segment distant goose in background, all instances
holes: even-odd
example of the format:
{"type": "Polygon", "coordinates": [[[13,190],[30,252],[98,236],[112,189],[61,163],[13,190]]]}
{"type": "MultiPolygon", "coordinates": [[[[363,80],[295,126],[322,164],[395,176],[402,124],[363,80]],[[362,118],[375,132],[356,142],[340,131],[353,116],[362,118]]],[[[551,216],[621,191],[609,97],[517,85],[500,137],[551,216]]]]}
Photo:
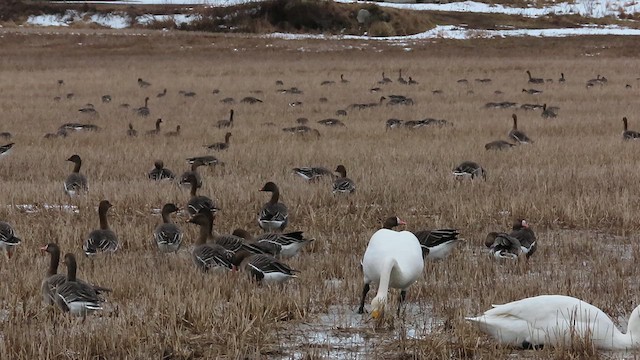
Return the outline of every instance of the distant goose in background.
{"type": "Polygon", "coordinates": [[[64,129],[59,129],[55,132],[57,133],[46,133],[44,136],[45,139],[52,139],[60,137],[64,138],[68,136],[68,132],[64,129]]]}
{"type": "Polygon", "coordinates": [[[138,78],[137,82],[140,88],[146,88],[150,86],[151,84],[149,82],[145,81],[141,78],[138,78]]]}
{"type": "Polygon", "coordinates": [[[278,187],[275,183],[270,181],[265,184],[259,191],[272,193],[269,201],[263,205],[258,215],[258,224],[265,232],[282,231],[285,229],[289,222],[288,215],[288,210],[285,204],[279,201],[280,197],[280,191],[278,187]]]}
{"type": "Polygon", "coordinates": [[[525,92],[532,95],[535,95],[543,93],[543,91],[539,90],[537,90],[532,88],[530,89],[522,89],[522,92],[525,92]]]}
{"type": "Polygon", "coordinates": [[[162,123],[162,119],[158,118],[155,123],[155,127],[153,130],[149,130],[145,132],[145,135],[150,136],[154,136],[159,134],[160,132],[160,124],[162,123]]]}
{"type": "Polygon", "coordinates": [[[522,253],[522,248],[519,240],[505,233],[495,232],[489,232],[485,240],[485,246],[488,248],[491,255],[496,258],[503,259],[517,259],[522,253]]]}
{"type": "Polygon", "coordinates": [[[191,187],[191,184],[195,184],[198,188],[202,187],[202,176],[198,173],[197,168],[204,165],[202,161],[195,161],[191,163],[190,170],[184,172],[180,177],[179,184],[182,186],[186,186],[191,187]]]}
{"type": "Polygon", "coordinates": [[[158,248],[162,252],[172,252],[176,253],[179,249],[184,235],[181,229],[176,224],[172,222],[170,217],[172,213],[179,211],[179,209],[174,203],[168,203],[163,206],[161,213],[163,222],[154,229],[153,236],[158,248]]]}
{"type": "Polygon", "coordinates": [[[227,150],[229,148],[230,144],[229,140],[232,135],[230,131],[225,134],[225,141],[223,142],[214,143],[209,145],[205,145],[206,148],[210,150],[219,151],[227,150]]]}
{"type": "Polygon", "coordinates": [[[83,250],[87,256],[95,255],[99,252],[115,252],[119,246],[118,238],[114,231],[110,229],[108,222],[107,215],[108,210],[114,206],[107,200],[102,200],[99,204],[98,211],[100,223],[100,228],[90,232],[84,243],[83,250]]]}
{"type": "Polygon", "coordinates": [[[396,226],[405,223],[395,216],[386,220],[384,227],[372,235],[370,239],[361,263],[363,271],[364,284],[358,313],[364,313],[364,304],[366,296],[370,289],[370,283],[378,283],[378,291],[371,303],[372,317],[379,318],[384,312],[387,301],[388,288],[401,289],[397,312],[399,315],[401,303],[405,300],[407,289],[421,276],[424,266],[420,243],[414,234],[408,231],[398,232],[390,229],[396,226]]]}
{"type": "Polygon", "coordinates": [[[631,130],[628,130],[628,121],[627,117],[623,117],[623,121],[624,129],[622,134],[623,138],[623,140],[634,140],[640,138],[640,132],[635,131],[631,130]]]}
{"type": "Polygon", "coordinates": [[[87,104],[87,106],[79,109],[78,111],[83,114],[94,116],[98,115],[98,113],[96,109],[94,108],[93,104],[87,104]]]}
{"type": "Polygon", "coordinates": [[[227,272],[233,269],[232,260],[234,253],[225,249],[225,248],[218,244],[208,242],[209,239],[213,239],[213,214],[207,211],[203,211],[193,216],[188,222],[200,226],[200,232],[192,252],[192,258],[197,267],[204,272],[211,270],[227,272]]]}
{"type": "Polygon", "coordinates": [[[498,140],[485,144],[485,149],[488,150],[506,150],[510,149],[515,146],[515,145],[507,141],[501,140],[498,140]]]}
{"type": "Polygon", "coordinates": [[[103,95],[101,98],[102,102],[105,103],[109,103],[113,100],[112,99],[111,95],[103,95]]]}
{"type": "Polygon", "coordinates": [[[191,91],[180,90],[178,93],[183,96],[186,97],[195,97],[197,94],[195,92],[191,91]]]}
{"type": "Polygon", "coordinates": [[[561,73],[561,77],[559,78],[558,82],[563,83],[567,82],[566,81],[565,76],[564,78],[564,73],[561,73]]]}
{"type": "MultiPolygon", "coordinates": [[[[61,252],[59,246],[54,243],[50,243],[40,248],[42,252],[50,253],[50,264],[47,270],[46,276],[41,285],[41,291],[43,298],[43,302],[48,305],[54,305],[56,301],[56,296],[57,288],[68,280],[66,274],[58,274],[58,270],[61,252]]],[[[76,278],[76,282],[80,283],[83,286],[89,286],[99,295],[103,292],[109,292],[112,290],[110,289],[90,284],[76,278]]]]}
{"type": "Polygon", "coordinates": [[[521,105],[520,108],[524,110],[531,110],[542,109],[543,107],[542,105],[536,104],[531,104],[527,103],[521,105]]]}
{"type": "Polygon", "coordinates": [[[177,124],[176,129],[177,130],[168,132],[164,135],[167,137],[176,137],[180,135],[181,130],[181,126],[177,124]]]}
{"type": "Polygon", "coordinates": [[[66,179],[63,184],[65,192],[70,196],[75,196],[80,194],[80,193],[88,191],[88,182],[86,176],[80,173],[82,161],[79,155],[75,154],[66,160],[74,163],[74,167],[73,171],[66,179]]]}
{"type": "Polygon", "coordinates": [[[132,123],[129,123],[128,127],[127,134],[129,137],[137,137],[138,133],[137,130],[134,129],[132,123]]]}
{"type": "Polygon", "coordinates": [[[420,83],[410,77],[409,75],[409,79],[408,84],[411,85],[417,85],[420,83]]]}
{"type": "Polygon", "coordinates": [[[397,80],[400,84],[408,84],[408,83],[402,76],[402,69],[399,69],[399,76],[397,80]]]}
{"type": "Polygon", "coordinates": [[[317,138],[321,137],[321,136],[320,132],[316,129],[311,128],[305,125],[299,125],[301,126],[283,128],[282,130],[285,132],[303,136],[307,136],[309,135],[314,136],[317,138]]]}
{"type": "Polygon", "coordinates": [[[166,87],[163,91],[163,92],[157,94],[156,97],[158,98],[163,97],[167,94],[167,90],[166,87]]]}
{"type": "Polygon", "coordinates": [[[533,141],[523,132],[519,130],[518,131],[517,122],[517,116],[516,114],[512,114],[513,124],[513,128],[509,131],[508,136],[509,138],[514,140],[517,143],[524,144],[533,143],[533,141]]]}
{"type": "Polygon", "coordinates": [[[250,96],[246,97],[245,97],[239,102],[244,103],[251,104],[262,103],[263,101],[257,98],[250,96]]]}
{"type": "Polygon", "coordinates": [[[438,260],[448,257],[457,244],[464,241],[464,240],[458,238],[460,232],[456,229],[439,229],[435,230],[427,230],[415,231],[414,234],[419,241],[422,249],[422,255],[423,259],[438,260]]]}
{"type": "Polygon", "coordinates": [[[284,84],[285,83],[281,80],[276,80],[275,85],[278,86],[283,86],[284,84]]]}
{"type": "Polygon", "coordinates": [[[245,250],[241,255],[237,256],[234,260],[235,265],[240,269],[250,274],[252,278],[261,283],[267,284],[276,283],[282,283],[292,278],[298,277],[294,274],[300,272],[291,268],[271,255],[263,254],[252,254],[245,250]]]}
{"type": "Polygon", "coordinates": [[[315,239],[305,239],[302,231],[291,232],[287,233],[265,233],[255,238],[245,230],[241,229],[235,229],[233,235],[237,236],[260,245],[264,243],[268,243],[274,246],[276,250],[272,255],[287,258],[293,257],[306,245],[314,241],[315,239]]]}
{"type": "Polygon", "coordinates": [[[356,189],[355,183],[351,179],[347,178],[347,173],[346,169],[344,165],[338,165],[334,171],[340,175],[336,178],[332,186],[332,191],[334,194],[339,193],[355,193],[356,189]]]}
{"type": "Polygon", "coordinates": [[[65,123],[58,128],[59,132],[60,130],[69,131],[100,131],[100,127],[96,125],[91,124],[71,123],[65,123]]]}
{"type": "Polygon", "coordinates": [[[527,73],[529,78],[528,82],[531,83],[538,84],[542,84],[544,83],[544,79],[540,78],[536,78],[532,77],[531,73],[528,69],[526,72],[527,73]]]}
{"type": "Polygon", "coordinates": [[[221,120],[217,122],[217,127],[220,128],[233,127],[234,111],[232,108],[230,111],[229,119],[227,120],[221,120]]]}
{"type": "Polygon", "coordinates": [[[337,119],[332,118],[328,118],[328,119],[319,120],[318,123],[325,126],[345,126],[345,124],[341,121],[337,119]]]}
{"type": "Polygon", "coordinates": [[[319,180],[323,178],[327,178],[331,179],[336,176],[328,169],[323,167],[300,167],[298,168],[293,168],[293,172],[297,175],[303,178],[308,181],[314,181],[319,180]]]}
{"type": "Polygon", "coordinates": [[[387,84],[392,82],[393,81],[389,78],[385,76],[385,72],[382,72],[382,78],[379,82],[378,80],[378,84],[387,84]]]}
{"type": "Polygon", "coordinates": [[[546,104],[547,103],[543,104],[543,110],[541,114],[541,117],[546,118],[556,118],[557,116],[557,115],[553,110],[553,109],[549,107],[549,109],[546,104]]]}
{"type": "Polygon", "coordinates": [[[340,75],[341,83],[345,84],[350,82],[348,81],[350,80],[348,80],[344,78],[344,74],[342,74],[340,75]]]}
{"type": "Polygon", "coordinates": [[[1,132],[0,134],[0,138],[2,138],[8,140],[12,138],[14,136],[9,132],[1,132]]]}
{"type": "Polygon", "coordinates": [[[399,119],[393,118],[389,119],[385,122],[385,130],[395,129],[397,128],[401,128],[404,122],[404,121],[399,119]]]}
{"type": "Polygon", "coordinates": [[[21,239],[15,236],[14,228],[6,222],[0,220],[0,248],[6,255],[9,259],[12,257],[15,250],[14,248],[21,243],[21,239]]]}
{"type": "Polygon", "coordinates": [[[308,118],[304,117],[301,117],[296,119],[296,123],[300,125],[305,125],[309,122],[308,118]]]}
{"type": "Polygon", "coordinates": [[[194,215],[204,210],[210,212],[215,215],[218,210],[220,210],[214,201],[210,198],[206,196],[196,194],[199,187],[197,184],[197,180],[194,174],[189,174],[186,179],[186,183],[190,184],[190,195],[191,197],[187,204],[187,209],[190,215],[194,215]]]}
{"type": "Polygon", "coordinates": [[[149,97],[146,97],[144,102],[144,106],[134,109],[134,110],[138,116],[140,116],[145,117],[150,115],[150,110],[148,106],[149,97]]]}
{"type": "Polygon", "coordinates": [[[12,148],[13,147],[15,143],[11,143],[1,146],[0,147],[0,157],[7,155],[11,152],[12,148]]]}
{"type": "Polygon", "coordinates": [[[233,104],[235,103],[235,99],[231,97],[226,97],[228,98],[225,98],[219,101],[222,103],[225,104],[233,104]]]}
{"type": "Polygon", "coordinates": [[[336,110],[335,115],[338,116],[347,116],[347,111],[343,109],[338,109],[340,110],[336,110]]]}
{"type": "Polygon", "coordinates": [[[155,181],[168,180],[173,180],[175,177],[174,173],[170,170],[164,167],[163,161],[157,159],[154,163],[154,167],[148,174],[148,178],[155,181]]]}
{"type": "Polygon", "coordinates": [[[335,81],[331,80],[326,80],[322,81],[320,85],[322,86],[331,85],[335,84],[335,81]]]}
{"type": "Polygon", "coordinates": [[[86,316],[87,314],[103,309],[100,304],[101,300],[93,287],[85,283],[77,281],[76,275],[77,269],[77,263],[73,254],[67,253],[64,258],[64,263],[67,267],[67,280],[56,288],[56,304],[63,312],[69,312],[73,315],[78,316],[86,316]]]}
{"type": "Polygon", "coordinates": [[[201,164],[198,166],[212,166],[219,165],[224,166],[225,164],[217,158],[215,156],[207,155],[203,155],[205,156],[200,156],[188,158],[186,159],[188,163],[192,165],[196,163],[197,163],[201,164]]]}
{"type": "Polygon", "coordinates": [[[60,79],[61,80],[57,80],[58,87],[59,86],[65,85],[64,84],[64,80],[60,79]]]}
{"type": "Polygon", "coordinates": [[[630,351],[640,349],[640,305],[631,312],[625,334],[620,332],[616,325],[607,314],[598,308],[577,298],[561,295],[541,295],[500,305],[492,305],[493,308],[476,317],[464,318],[468,321],[477,325],[481,331],[495,338],[499,343],[509,346],[528,349],[538,349],[550,347],[570,348],[574,343],[579,346],[587,342],[590,348],[606,350],[630,351]]]}
{"type": "Polygon", "coordinates": [[[456,178],[460,178],[469,177],[473,179],[477,177],[481,177],[486,180],[487,173],[485,169],[477,163],[472,161],[465,161],[453,169],[453,174],[456,178]]]}
{"type": "Polygon", "coordinates": [[[515,220],[513,224],[511,233],[509,235],[517,239],[520,243],[523,252],[526,256],[527,259],[535,253],[537,249],[537,240],[534,232],[529,226],[528,222],[524,219],[520,218],[515,220]]]}

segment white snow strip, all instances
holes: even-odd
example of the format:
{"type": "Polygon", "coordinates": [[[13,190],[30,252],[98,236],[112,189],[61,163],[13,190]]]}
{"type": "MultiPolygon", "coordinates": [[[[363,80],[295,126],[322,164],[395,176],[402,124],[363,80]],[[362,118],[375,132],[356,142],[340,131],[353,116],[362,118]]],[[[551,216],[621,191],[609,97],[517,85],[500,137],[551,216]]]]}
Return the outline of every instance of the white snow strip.
{"type": "Polygon", "coordinates": [[[122,29],[126,28],[130,26],[130,20],[128,16],[119,14],[111,13],[106,14],[93,14],[90,18],[91,22],[96,23],[102,26],[114,29],[122,29]]]}
{"type": "Polygon", "coordinates": [[[156,15],[146,14],[148,15],[141,16],[136,19],[137,23],[144,25],[149,25],[154,22],[163,22],[171,20],[177,25],[184,24],[188,24],[195,20],[200,19],[200,15],[192,14],[194,15],[188,14],[160,15],[156,15]]]}
{"type": "Polygon", "coordinates": [[[44,210],[53,210],[69,212],[77,213],[79,212],[78,207],[74,205],[64,204],[45,204],[47,203],[41,205],[37,204],[26,204],[8,205],[8,207],[14,206],[18,209],[27,213],[33,213],[44,210]]]}
{"type": "Polygon", "coordinates": [[[103,4],[116,5],[120,4],[127,5],[203,5],[213,7],[225,7],[248,3],[263,1],[261,0],[124,0],[120,1],[52,1],[52,3],[85,4],[103,4]]]}

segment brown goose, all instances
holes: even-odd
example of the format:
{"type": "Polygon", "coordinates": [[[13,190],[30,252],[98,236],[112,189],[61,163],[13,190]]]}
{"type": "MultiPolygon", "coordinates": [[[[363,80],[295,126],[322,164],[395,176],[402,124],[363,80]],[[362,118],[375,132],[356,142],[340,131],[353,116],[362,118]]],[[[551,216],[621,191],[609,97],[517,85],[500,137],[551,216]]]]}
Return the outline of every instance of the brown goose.
{"type": "Polygon", "coordinates": [[[542,84],[544,83],[544,79],[540,78],[533,78],[530,71],[528,70],[525,72],[527,73],[529,78],[528,82],[531,83],[538,84],[542,84]]]}
{"type": "Polygon", "coordinates": [[[524,219],[520,218],[515,220],[512,227],[512,231],[509,235],[514,238],[518,239],[520,243],[522,251],[526,256],[527,259],[535,253],[537,249],[537,240],[535,234],[532,229],[529,228],[528,222],[524,219]]]}
{"type": "Polygon", "coordinates": [[[100,223],[100,228],[90,232],[84,243],[83,248],[84,251],[87,256],[95,255],[99,252],[115,252],[119,246],[118,238],[114,231],[110,229],[108,222],[107,215],[108,210],[114,206],[107,200],[102,200],[99,204],[98,211],[100,223]]]}
{"type": "Polygon", "coordinates": [[[438,260],[446,258],[448,256],[458,243],[462,242],[463,240],[458,238],[460,232],[456,229],[438,229],[436,230],[423,230],[414,232],[414,234],[418,239],[421,245],[423,258],[425,259],[438,260]]]}
{"type": "Polygon", "coordinates": [[[65,193],[72,197],[78,195],[82,192],[88,191],[88,185],[87,178],[82,174],[80,172],[82,161],[79,155],[75,154],[66,160],[75,163],[73,171],[66,179],[63,184],[65,193]]]}
{"type": "Polygon", "coordinates": [[[163,223],[157,226],[153,233],[154,239],[158,247],[161,252],[172,252],[176,253],[179,249],[183,238],[183,232],[176,224],[171,221],[170,215],[180,210],[174,203],[168,203],[163,206],[161,211],[163,223]]]}
{"type": "Polygon", "coordinates": [[[517,116],[516,114],[512,114],[513,124],[513,128],[509,131],[508,136],[510,138],[517,142],[515,143],[526,144],[533,143],[533,139],[532,141],[523,131],[518,130],[517,123],[517,116]]]}
{"type": "Polygon", "coordinates": [[[70,313],[77,316],[85,316],[90,313],[95,311],[102,310],[102,306],[100,304],[101,300],[93,287],[85,283],[78,282],[76,277],[77,265],[74,255],[70,253],[66,253],[64,258],[64,262],[67,267],[67,277],[65,282],[57,286],[55,300],[56,304],[62,311],[70,313]]]}
{"type": "Polygon", "coordinates": [[[140,88],[146,88],[150,86],[151,84],[149,82],[145,81],[141,78],[138,78],[137,82],[140,88]]]}
{"type": "Polygon", "coordinates": [[[217,126],[218,128],[222,128],[233,127],[234,114],[234,110],[232,108],[230,111],[229,119],[227,120],[221,120],[217,122],[217,126]]]}
{"type": "MultiPolygon", "coordinates": [[[[54,243],[50,243],[40,248],[42,252],[50,253],[50,264],[45,277],[42,282],[41,289],[44,304],[53,305],[56,300],[56,293],[57,287],[63,284],[67,279],[66,275],[57,273],[60,259],[60,250],[58,245],[54,243]]],[[[76,281],[84,286],[89,286],[93,288],[95,292],[99,295],[103,292],[110,292],[110,289],[94,285],[89,284],[77,278],[76,281]]]]}
{"type": "Polygon", "coordinates": [[[206,148],[210,150],[219,151],[227,150],[229,148],[230,144],[229,140],[232,135],[229,131],[225,135],[225,141],[223,142],[214,143],[210,145],[205,145],[206,148]]]}
{"type": "Polygon", "coordinates": [[[202,161],[192,161],[190,170],[184,172],[181,176],[179,181],[179,185],[191,188],[191,181],[195,179],[195,184],[198,188],[202,187],[202,176],[198,173],[197,168],[204,165],[202,161]]]}
{"type": "Polygon", "coordinates": [[[240,269],[248,273],[257,281],[264,284],[278,283],[282,283],[292,278],[298,277],[295,275],[300,271],[294,270],[271,255],[263,254],[252,254],[247,251],[243,251],[240,255],[235,258],[235,265],[240,269]]]}
{"type": "Polygon", "coordinates": [[[522,253],[522,249],[519,240],[505,233],[495,232],[489,232],[485,240],[485,245],[489,250],[490,254],[497,259],[517,259],[522,253]]]}
{"type": "Polygon", "coordinates": [[[293,172],[297,175],[303,178],[308,181],[315,181],[319,180],[323,178],[328,178],[332,179],[336,177],[330,170],[323,167],[296,167],[298,168],[293,168],[293,172]]]}
{"type": "Polygon", "coordinates": [[[163,92],[157,94],[156,97],[158,98],[163,97],[167,94],[167,90],[166,87],[163,91],[163,92]]]}
{"type": "Polygon", "coordinates": [[[460,178],[469,177],[473,179],[477,177],[481,177],[486,181],[487,174],[486,170],[481,166],[477,163],[472,161],[465,161],[453,169],[453,174],[456,178],[460,178]]]}
{"type": "Polygon", "coordinates": [[[397,80],[400,84],[408,84],[408,83],[402,76],[402,69],[399,69],[399,76],[397,80]]]}
{"type": "Polygon", "coordinates": [[[628,121],[627,117],[623,117],[623,121],[624,129],[622,134],[623,138],[623,140],[632,140],[639,139],[640,137],[640,133],[636,131],[630,130],[628,130],[628,121]]]}
{"type": "Polygon", "coordinates": [[[272,193],[270,200],[264,204],[258,215],[258,223],[261,228],[266,231],[269,232],[277,230],[281,231],[285,229],[288,224],[288,210],[285,204],[279,202],[280,192],[278,186],[273,182],[268,182],[258,191],[268,192],[272,193]]]}
{"type": "Polygon", "coordinates": [[[172,171],[164,167],[163,161],[157,159],[154,163],[154,167],[148,174],[148,179],[158,181],[165,180],[174,180],[175,176],[172,171]]]}
{"type": "Polygon", "coordinates": [[[155,123],[155,127],[153,130],[149,130],[145,132],[145,135],[150,136],[154,136],[159,134],[160,132],[160,124],[162,123],[162,119],[160,118],[158,118],[155,123]]]}
{"type": "Polygon", "coordinates": [[[166,133],[165,136],[170,137],[176,137],[180,135],[181,130],[181,126],[179,125],[177,125],[175,131],[171,131],[166,133]]]}
{"type": "Polygon", "coordinates": [[[186,179],[186,183],[190,184],[191,188],[190,193],[191,197],[187,205],[187,209],[190,215],[194,215],[204,210],[208,211],[214,214],[219,210],[220,210],[212,199],[206,196],[202,195],[197,195],[197,190],[199,187],[197,184],[197,180],[194,174],[189,174],[186,179]]]}
{"type": "Polygon", "coordinates": [[[507,141],[501,140],[497,140],[489,143],[485,144],[485,149],[488,150],[506,150],[511,148],[515,145],[507,141]]]}
{"type": "Polygon", "coordinates": [[[305,239],[302,231],[291,232],[282,234],[278,233],[265,233],[255,238],[245,230],[241,229],[235,229],[232,234],[248,241],[251,241],[267,253],[276,256],[287,258],[295,256],[299,251],[303,247],[307,244],[314,241],[315,239],[305,239]]]}
{"type": "Polygon", "coordinates": [[[543,112],[541,113],[541,117],[544,118],[555,118],[557,117],[557,113],[550,107],[547,107],[547,103],[543,104],[543,112]]]}
{"type": "Polygon", "coordinates": [[[335,180],[332,186],[332,191],[334,194],[339,193],[355,193],[356,189],[355,183],[351,179],[347,178],[347,173],[346,168],[342,165],[338,165],[334,172],[338,173],[339,177],[335,179],[335,180]]]}
{"type": "Polygon", "coordinates": [[[137,137],[138,133],[137,130],[134,129],[132,123],[129,123],[128,127],[127,134],[129,137],[137,137]]]}
{"type": "Polygon", "coordinates": [[[196,246],[192,251],[192,257],[194,262],[198,268],[205,272],[210,270],[219,271],[230,271],[233,267],[232,260],[233,252],[227,250],[220,245],[213,243],[208,243],[208,239],[213,239],[213,214],[207,211],[203,211],[193,216],[188,222],[200,226],[200,233],[196,242],[196,246]]]}
{"type": "Polygon", "coordinates": [[[144,106],[134,109],[134,110],[138,116],[140,116],[145,117],[150,115],[150,110],[148,106],[149,97],[146,97],[144,103],[145,103],[144,106]]]}
{"type": "Polygon", "coordinates": [[[14,252],[14,248],[21,243],[21,239],[15,236],[14,230],[7,222],[0,221],[0,248],[6,255],[10,259],[14,252]]]}

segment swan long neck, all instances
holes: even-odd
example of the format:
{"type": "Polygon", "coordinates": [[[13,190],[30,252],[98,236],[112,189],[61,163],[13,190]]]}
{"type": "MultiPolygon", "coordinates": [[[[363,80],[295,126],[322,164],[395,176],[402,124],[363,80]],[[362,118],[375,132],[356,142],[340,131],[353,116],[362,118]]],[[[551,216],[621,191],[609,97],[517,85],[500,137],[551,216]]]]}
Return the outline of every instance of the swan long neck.
{"type": "Polygon", "coordinates": [[[394,258],[386,258],[382,268],[380,279],[378,286],[378,290],[375,299],[386,299],[389,287],[390,279],[392,270],[396,266],[397,262],[394,258]]]}
{"type": "Polygon", "coordinates": [[[630,316],[628,324],[626,333],[621,333],[614,325],[613,334],[613,349],[636,349],[640,348],[640,305],[633,310],[630,316]]]}

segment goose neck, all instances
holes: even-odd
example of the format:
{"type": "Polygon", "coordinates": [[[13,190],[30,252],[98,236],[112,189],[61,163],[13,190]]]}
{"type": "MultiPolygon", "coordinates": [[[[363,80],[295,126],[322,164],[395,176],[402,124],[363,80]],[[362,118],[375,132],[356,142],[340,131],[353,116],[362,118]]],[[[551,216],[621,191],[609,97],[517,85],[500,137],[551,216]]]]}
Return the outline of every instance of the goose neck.
{"type": "Polygon", "coordinates": [[[76,262],[74,258],[68,258],[66,259],[67,267],[67,281],[76,281],[76,276],[77,266],[76,262]]]}
{"type": "Polygon", "coordinates": [[[74,162],[75,165],[74,166],[73,172],[75,173],[79,173],[81,168],[82,163],[83,162],[79,159],[74,162]]]}
{"type": "Polygon", "coordinates": [[[104,230],[109,229],[109,227],[107,217],[107,213],[108,209],[104,208],[100,208],[98,212],[99,214],[100,225],[100,229],[104,230]]]}
{"type": "Polygon", "coordinates": [[[50,264],[48,269],[47,274],[49,277],[57,274],[57,272],[59,264],[60,257],[60,253],[59,249],[55,248],[50,253],[51,257],[50,258],[50,264]]]}

